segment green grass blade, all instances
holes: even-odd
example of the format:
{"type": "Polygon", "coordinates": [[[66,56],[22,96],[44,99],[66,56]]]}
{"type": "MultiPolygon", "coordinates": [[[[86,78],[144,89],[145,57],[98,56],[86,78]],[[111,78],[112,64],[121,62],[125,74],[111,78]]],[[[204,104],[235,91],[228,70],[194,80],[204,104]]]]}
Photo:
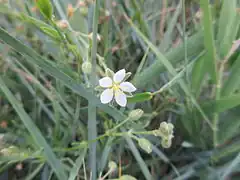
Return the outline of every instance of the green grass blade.
{"type": "Polygon", "coordinates": [[[236,35],[235,31],[238,29],[237,24],[239,25],[239,14],[238,16],[236,10],[237,8],[237,0],[233,0],[229,1],[227,0],[223,0],[219,19],[217,37],[217,41],[220,57],[222,60],[226,56],[228,52],[231,47],[232,41],[235,39],[232,37],[236,35]],[[237,20],[237,15],[238,17],[238,19],[237,20]]]}
{"type": "MultiPolygon", "coordinates": [[[[200,3],[201,8],[203,12],[203,17],[204,35],[204,39],[205,49],[207,50],[206,55],[206,57],[204,65],[204,69],[206,68],[210,74],[213,81],[216,83],[217,79],[216,59],[216,53],[214,39],[213,29],[212,18],[209,0],[201,0],[200,3]]],[[[202,72],[204,72],[203,70],[202,72]]]]}
{"type": "Polygon", "coordinates": [[[12,93],[5,84],[1,77],[0,78],[0,87],[15,110],[18,114],[23,123],[30,133],[33,138],[35,142],[39,147],[44,149],[43,152],[44,156],[54,171],[58,178],[62,180],[66,180],[66,173],[62,166],[61,162],[58,160],[56,156],[53,152],[51,148],[47,143],[40,131],[33,122],[31,118],[30,118],[22,107],[22,106],[14,96],[12,93]]]}
{"type": "Polygon", "coordinates": [[[220,113],[226,111],[239,105],[240,105],[240,93],[236,94],[234,94],[230,96],[224,97],[221,98],[213,102],[214,101],[206,103],[203,105],[202,106],[204,109],[210,113],[217,112],[215,113],[220,113]],[[214,110],[212,109],[214,106],[214,110]]]}
{"type": "Polygon", "coordinates": [[[194,65],[192,72],[191,85],[192,91],[195,95],[197,98],[199,94],[200,94],[202,82],[203,82],[203,79],[206,72],[206,68],[204,68],[205,58],[206,60],[206,56],[204,53],[204,55],[200,57],[194,65]]]}
{"type": "Polygon", "coordinates": [[[240,85],[239,76],[240,78],[240,54],[237,59],[235,61],[230,70],[230,74],[228,78],[224,84],[222,90],[222,96],[228,96],[238,89],[240,85]]]}
{"type": "MultiPolygon", "coordinates": [[[[92,71],[90,77],[90,82],[93,87],[97,86],[96,85],[96,75],[97,67],[96,60],[97,48],[97,44],[98,22],[99,15],[100,3],[99,1],[95,1],[94,3],[93,10],[94,8],[93,21],[93,36],[91,53],[91,57],[92,71]]],[[[97,138],[97,110],[95,105],[94,102],[89,101],[88,104],[88,140],[90,141],[97,138]]],[[[91,143],[89,147],[89,156],[90,166],[92,177],[92,179],[96,179],[97,177],[97,151],[96,153],[97,143],[95,142],[93,143],[91,143]]]]}

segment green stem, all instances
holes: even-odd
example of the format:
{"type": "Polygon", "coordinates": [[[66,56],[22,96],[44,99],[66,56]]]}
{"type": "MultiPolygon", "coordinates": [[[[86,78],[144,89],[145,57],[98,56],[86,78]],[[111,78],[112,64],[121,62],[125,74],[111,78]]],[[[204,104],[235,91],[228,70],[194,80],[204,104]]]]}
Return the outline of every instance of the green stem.
{"type": "MultiPolygon", "coordinates": [[[[98,26],[99,6],[99,0],[95,0],[94,5],[93,27],[92,47],[91,52],[92,74],[91,72],[90,79],[91,85],[94,86],[96,85],[96,64],[97,44],[97,38],[98,26]]],[[[88,115],[88,141],[91,141],[97,137],[97,133],[96,110],[96,105],[94,104],[95,103],[89,102],[88,115]]],[[[96,142],[89,144],[89,156],[90,170],[92,175],[92,179],[95,180],[97,177],[97,172],[96,163],[97,165],[96,156],[96,142]]]]}

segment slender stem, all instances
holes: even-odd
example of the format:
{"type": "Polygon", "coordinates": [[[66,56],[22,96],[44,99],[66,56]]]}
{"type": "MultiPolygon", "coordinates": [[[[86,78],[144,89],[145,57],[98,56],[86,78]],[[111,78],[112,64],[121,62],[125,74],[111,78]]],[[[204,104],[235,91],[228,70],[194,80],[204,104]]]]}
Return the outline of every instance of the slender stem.
{"type": "Polygon", "coordinates": [[[130,120],[130,118],[126,118],[125,120],[118,124],[113,128],[109,130],[108,131],[108,132],[112,132],[119,128],[120,127],[128,121],[130,120]]]}
{"type": "MultiPolygon", "coordinates": [[[[97,44],[97,38],[98,26],[99,6],[99,0],[95,0],[94,5],[93,28],[92,46],[91,53],[92,72],[90,76],[90,81],[92,86],[95,86],[96,84],[96,64],[97,44]]],[[[88,140],[90,141],[97,138],[97,131],[96,112],[96,107],[94,103],[89,102],[88,115],[88,140]]],[[[97,177],[97,172],[96,163],[97,165],[96,156],[96,142],[89,144],[89,163],[92,176],[91,180],[92,179],[95,180],[97,177]]]]}

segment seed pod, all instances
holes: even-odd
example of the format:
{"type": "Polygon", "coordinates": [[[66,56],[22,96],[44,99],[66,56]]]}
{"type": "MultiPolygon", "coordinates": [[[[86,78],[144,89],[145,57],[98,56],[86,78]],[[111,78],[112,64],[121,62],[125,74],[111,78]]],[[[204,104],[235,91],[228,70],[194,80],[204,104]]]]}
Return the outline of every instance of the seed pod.
{"type": "Polygon", "coordinates": [[[92,66],[90,62],[88,61],[87,61],[83,63],[82,66],[82,71],[86,74],[90,74],[92,70],[92,66]]]}
{"type": "Polygon", "coordinates": [[[132,110],[129,114],[129,117],[130,119],[135,121],[136,120],[140,119],[144,113],[145,112],[141,109],[134,109],[136,110],[132,110]]]}
{"type": "Polygon", "coordinates": [[[139,146],[145,151],[148,153],[151,153],[152,151],[152,144],[150,143],[151,142],[144,138],[139,138],[138,141],[139,146]]]}

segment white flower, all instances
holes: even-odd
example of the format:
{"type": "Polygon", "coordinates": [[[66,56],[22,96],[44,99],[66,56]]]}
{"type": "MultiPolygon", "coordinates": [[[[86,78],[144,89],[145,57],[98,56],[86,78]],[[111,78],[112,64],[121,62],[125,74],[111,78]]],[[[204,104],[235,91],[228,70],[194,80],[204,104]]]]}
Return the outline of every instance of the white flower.
{"type": "Polygon", "coordinates": [[[106,88],[102,93],[100,98],[101,102],[101,103],[106,104],[112,101],[113,99],[114,98],[117,103],[118,104],[123,107],[125,107],[127,103],[127,96],[129,96],[125,93],[131,93],[135,91],[136,91],[136,89],[133,84],[132,84],[129,82],[123,82],[125,79],[126,73],[125,69],[121,69],[112,76],[114,77],[105,77],[99,80],[99,85],[104,88],[106,88]]]}

